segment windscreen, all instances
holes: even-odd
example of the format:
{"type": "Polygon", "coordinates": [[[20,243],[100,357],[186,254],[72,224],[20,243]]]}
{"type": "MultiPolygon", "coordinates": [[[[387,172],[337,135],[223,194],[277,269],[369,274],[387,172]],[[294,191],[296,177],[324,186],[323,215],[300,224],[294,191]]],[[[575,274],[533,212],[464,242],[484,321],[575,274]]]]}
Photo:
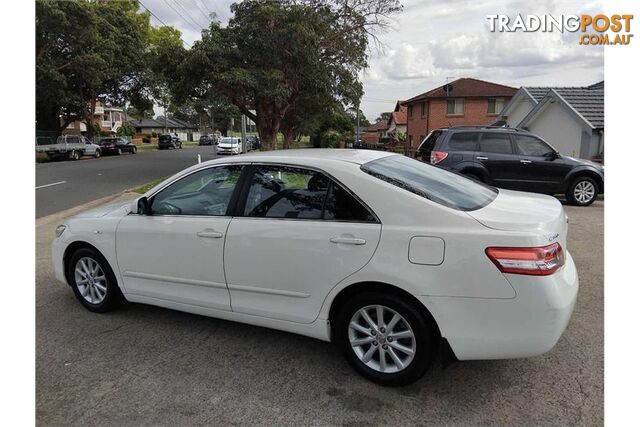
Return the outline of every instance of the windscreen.
{"type": "Polygon", "coordinates": [[[479,209],[491,203],[497,196],[498,192],[496,188],[475,181],[458,174],[400,155],[392,155],[362,165],[361,169],[368,174],[445,206],[458,210],[467,211],[479,209]]]}

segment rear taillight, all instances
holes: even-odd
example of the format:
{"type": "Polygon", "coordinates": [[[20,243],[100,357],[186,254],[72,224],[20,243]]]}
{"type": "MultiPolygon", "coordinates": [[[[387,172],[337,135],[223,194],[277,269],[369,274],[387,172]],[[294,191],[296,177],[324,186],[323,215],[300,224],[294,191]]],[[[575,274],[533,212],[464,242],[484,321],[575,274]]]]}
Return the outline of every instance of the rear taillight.
{"type": "Polygon", "coordinates": [[[550,245],[542,247],[490,247],[485,250],[487,255],[502,273],[544,276],[552,274],[565,264],[565,259],[564,253],[559,243],[554,243],[550,245]]]}
{"type": "Polygon", "coordinates": [[[432,164],[436,164],[440,162],[445,159],[448,155],[448,152],[436,151],[432,151],[430,157],[430,163],[432,164]]]}

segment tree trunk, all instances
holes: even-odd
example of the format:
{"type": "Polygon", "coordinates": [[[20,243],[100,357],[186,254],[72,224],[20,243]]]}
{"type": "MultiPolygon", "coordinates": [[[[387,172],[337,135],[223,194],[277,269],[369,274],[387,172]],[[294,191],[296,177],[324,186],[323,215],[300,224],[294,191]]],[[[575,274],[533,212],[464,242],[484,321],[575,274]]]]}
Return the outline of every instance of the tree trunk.
{"type": "Polygon", "coordinates": [[[95,111],[96,104],[96,100],[94,96],[90,102],[90,105],[88,113],[86,118],[87,132],[87,136],[89,140],[92,140],[95,132],[95,129],[93,119],[95,111]]]}
{"type": "Polygon", "coordinates": [[[291,147],[291,143],[294,141],[296,134],[295,130],[286,128],[281,129],[284,138],[283,141],[283,149],[288,149],[291,147]]]}
{"type": "Polygon", "coordinates": [[[273,114],[258,112],[257,117],[257,125],[258,131],[261,141],[261,151],[271,151],[277,149],[277,136],[280,126],[281,119],[278,114],[273,114]]]}

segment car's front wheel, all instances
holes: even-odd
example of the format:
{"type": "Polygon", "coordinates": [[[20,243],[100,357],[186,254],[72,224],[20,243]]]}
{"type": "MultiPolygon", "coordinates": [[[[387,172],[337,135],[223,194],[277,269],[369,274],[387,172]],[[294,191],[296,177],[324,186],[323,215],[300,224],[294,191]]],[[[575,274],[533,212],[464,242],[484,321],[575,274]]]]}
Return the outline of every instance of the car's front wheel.
{"type": "Polygon", "coordinates": [[[116,281],[115,276],[107,261],[99,252],[94,249],[86,247],[78,250],[72,255],[68,265],[68,277],[76,297],[84,307],[91,311],[98,312],[107,312],[114,308],[122,302],[123,298],[116,281]]]}
{"type": "Polygon", "coordinates": [[[132,154],[136,154],[137,152],[137,147],[133,147],[131,153],[132,154]]]}
{"type": "Polygon", "coordinates": [[[94,153],[94,158],[99,158],[101,154],[100,150],[98,149],[96,149],[94,153]]]}
{"type": "Polygon", "coordinates": [[[359,294],[353,297],[344,305],[336,316],[335,333],[337,343],[341,347],[348,362],[363,376],[375,382],[385,385],[398,386],[412,383],[422,377],[435,358],[437,346],[437,334],[434,326],[413,303],[393,294],[373,292],[359,294]]]}
{"type": "Polygon", "coordinates": [[[573,205],[582,206],[587,206],[591,204],[596,200],[598,192],[598,187],[596,181],[589,177],[583,176],[575,179],[570,186],[566,194],[567,201],[573,205]]]}

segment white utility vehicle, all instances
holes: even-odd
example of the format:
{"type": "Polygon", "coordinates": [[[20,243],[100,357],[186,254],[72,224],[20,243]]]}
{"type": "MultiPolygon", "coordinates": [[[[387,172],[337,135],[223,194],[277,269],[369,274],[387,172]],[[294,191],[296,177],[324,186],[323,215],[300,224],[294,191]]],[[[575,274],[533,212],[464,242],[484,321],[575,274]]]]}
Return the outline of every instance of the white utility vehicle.
{"type": "Polygon", "coordinates": [[[49,158],[53,160],[67,159],[76,160],[83,156],[92,156],[96,158],[100,157],[101,153],[100,146],[91,142],[82,135],[60,135],[57,139],[55,143],[51,144],[49,139],[36,139],[36,152],[41,152],[46,153],[49,158]]]}

